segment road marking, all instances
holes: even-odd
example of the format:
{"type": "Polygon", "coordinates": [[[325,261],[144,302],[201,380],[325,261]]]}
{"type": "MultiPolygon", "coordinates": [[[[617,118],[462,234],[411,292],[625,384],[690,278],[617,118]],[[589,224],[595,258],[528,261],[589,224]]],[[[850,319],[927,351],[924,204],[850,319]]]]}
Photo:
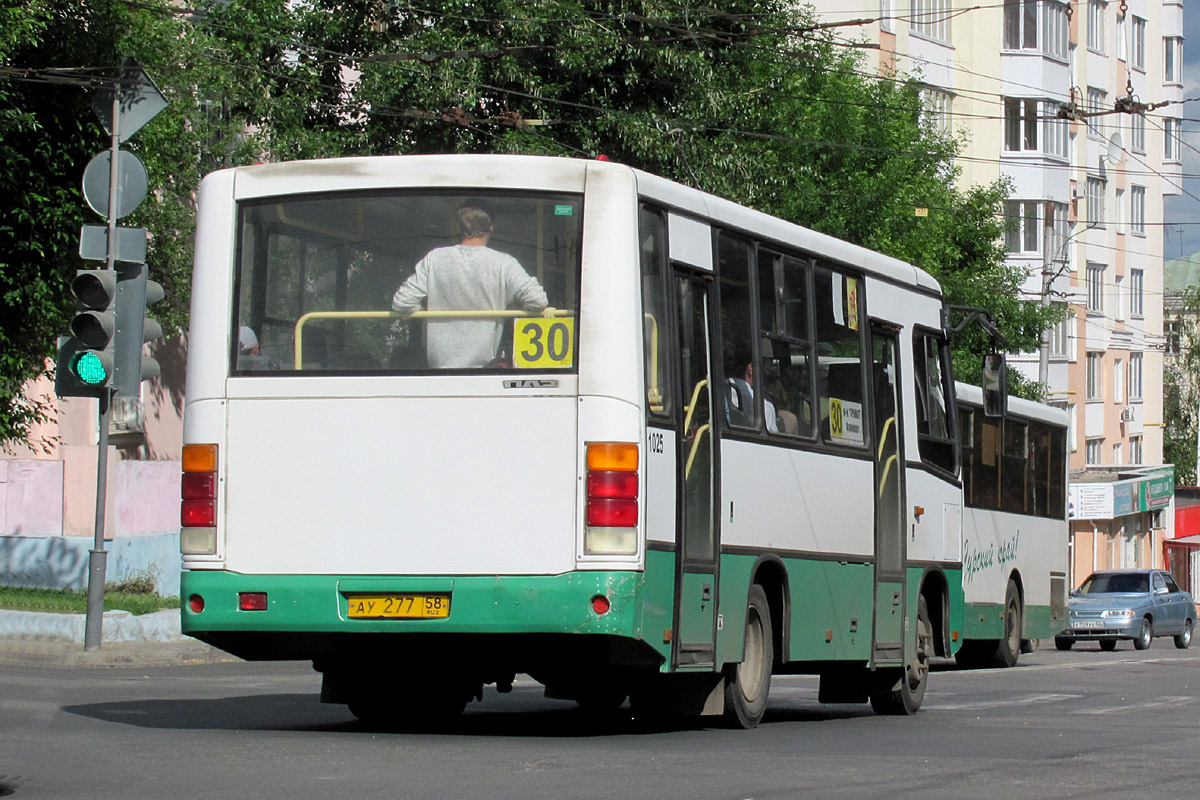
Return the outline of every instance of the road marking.
{"type": "Polygon", "coordinates": [[[973,710],[977,709],[1059,702],[1082,698],[1083,694],[1038,694],[992,701],[975,702],[956,704],[944,704],[936,702],[926,704],[929,708],[937,710],[973,710]]]}
{"type": "Polygon", "coordinates": [[[1176,707],[1197,702],[1200,698],[1192,697],[1177,697],[1169,696],[1129,705],[1104,708],[1098,708],[1083,710],[1074,713],[1094,715],[1140,711],[1150,708],[1171,706],[1176,707]]]}

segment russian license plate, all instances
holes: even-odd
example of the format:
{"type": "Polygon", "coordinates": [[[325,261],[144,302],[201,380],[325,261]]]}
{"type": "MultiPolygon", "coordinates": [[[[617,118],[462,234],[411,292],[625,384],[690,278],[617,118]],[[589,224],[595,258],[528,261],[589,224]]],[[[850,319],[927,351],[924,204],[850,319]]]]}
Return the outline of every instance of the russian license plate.
{"type": "Polygon", "coordinates": [[[1074,623],[1074,627],[1077,629],[1099,629],[1104,627],[1104,622],[1101,620],[1079,620],[1074,623]]]}
{"type": "Polygon", "coordinates": [[[401,594],[358,595],[348,596],[348,616],[353,619],[437,619],[449,617],[451,598],[449,594],[425,594],[405,593],[401,594]]]}

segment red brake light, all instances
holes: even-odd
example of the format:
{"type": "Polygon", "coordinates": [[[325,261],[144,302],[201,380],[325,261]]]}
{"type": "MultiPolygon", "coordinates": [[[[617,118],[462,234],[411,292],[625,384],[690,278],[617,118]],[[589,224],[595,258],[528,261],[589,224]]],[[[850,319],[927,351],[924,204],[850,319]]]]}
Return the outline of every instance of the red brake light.
{"type": "Polygon", "coordinates": [[[205,602],[202,596],[193,594],[189,597],[188,602],[190,610],[194,613],[202,613],[205,607],[205,602]]]}
{"type": "Polygon", "coordinates": [[[268,595],[264,592],[239,592],[239,609],[243,611],[263,611],[267,610],[268,604],[268,595]]]}
{"type": "Polygon", "coordinates": [[[215,499],[184,499],[181,504],[181,527],[215,527],[215,499]]]}
{"type": "Polygon", "coordinates": [[[181,494],[183,499],[211,499],[216,497],[216,474],[209,472],[186,472],[182,474],[181,487],[181,494]]]}
{"type": "Polygon", "coordinates": [[[592,598],[591,602],[593,610],[596,614],[601,615],[606,613],[611,609],[611,604],[608,598],[602,595],[597,595],[592,598]]]}
{"type": "Polygon", "coordinates": [[[589,499],[587,506],[587,525],[593,527],[629,527],[636,526],[638,521],[638,504],[636,498],[630,499],[621,498],[617,499],[600,498],[602,499],[589,499]]]}
{"type": "Polygon", "coordinates": [[[638,494],[638,473],[634,472],[599,471],[589,471],[587,478],[587,491],[589,498],[636,498],[638,494]]]}

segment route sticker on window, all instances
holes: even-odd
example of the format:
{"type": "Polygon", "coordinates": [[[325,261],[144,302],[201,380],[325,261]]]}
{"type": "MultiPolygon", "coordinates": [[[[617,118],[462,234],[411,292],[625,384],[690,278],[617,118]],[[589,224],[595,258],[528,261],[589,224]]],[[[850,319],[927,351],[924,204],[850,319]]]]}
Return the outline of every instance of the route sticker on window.
{"type": "Polygon", "coordinates": [[[521,318],[514,320],[514,367],[529,369],[571,367],[573,363],[574,318],[541,318],[521,318]]]}
{"type": "Polygon", "coordinates": [[[830,435],[833,440],[848,444],[863,444],[864,438],[862,404],[837,398],[829,398],[829,409],[830,435]]]}
{"type": "Polygon", "coordinates": [[[846,286],[847,326],[853,330],[858,330],[859,326],[858,297],[858,281],[852,278],[846,278],[846,286]]]}

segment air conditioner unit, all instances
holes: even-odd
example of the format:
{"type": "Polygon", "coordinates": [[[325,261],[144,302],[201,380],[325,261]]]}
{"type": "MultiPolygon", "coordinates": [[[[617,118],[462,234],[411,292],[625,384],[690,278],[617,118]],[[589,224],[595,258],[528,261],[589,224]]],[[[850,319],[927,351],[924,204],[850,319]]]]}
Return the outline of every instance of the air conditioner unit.
{"type": "Polygon", "coordinates": [[[1134,417],[1133,407],[1128,407],[1123,408],[1121,412],[1121,421],[1126,422],[1133,421],[1134,417]]]}

